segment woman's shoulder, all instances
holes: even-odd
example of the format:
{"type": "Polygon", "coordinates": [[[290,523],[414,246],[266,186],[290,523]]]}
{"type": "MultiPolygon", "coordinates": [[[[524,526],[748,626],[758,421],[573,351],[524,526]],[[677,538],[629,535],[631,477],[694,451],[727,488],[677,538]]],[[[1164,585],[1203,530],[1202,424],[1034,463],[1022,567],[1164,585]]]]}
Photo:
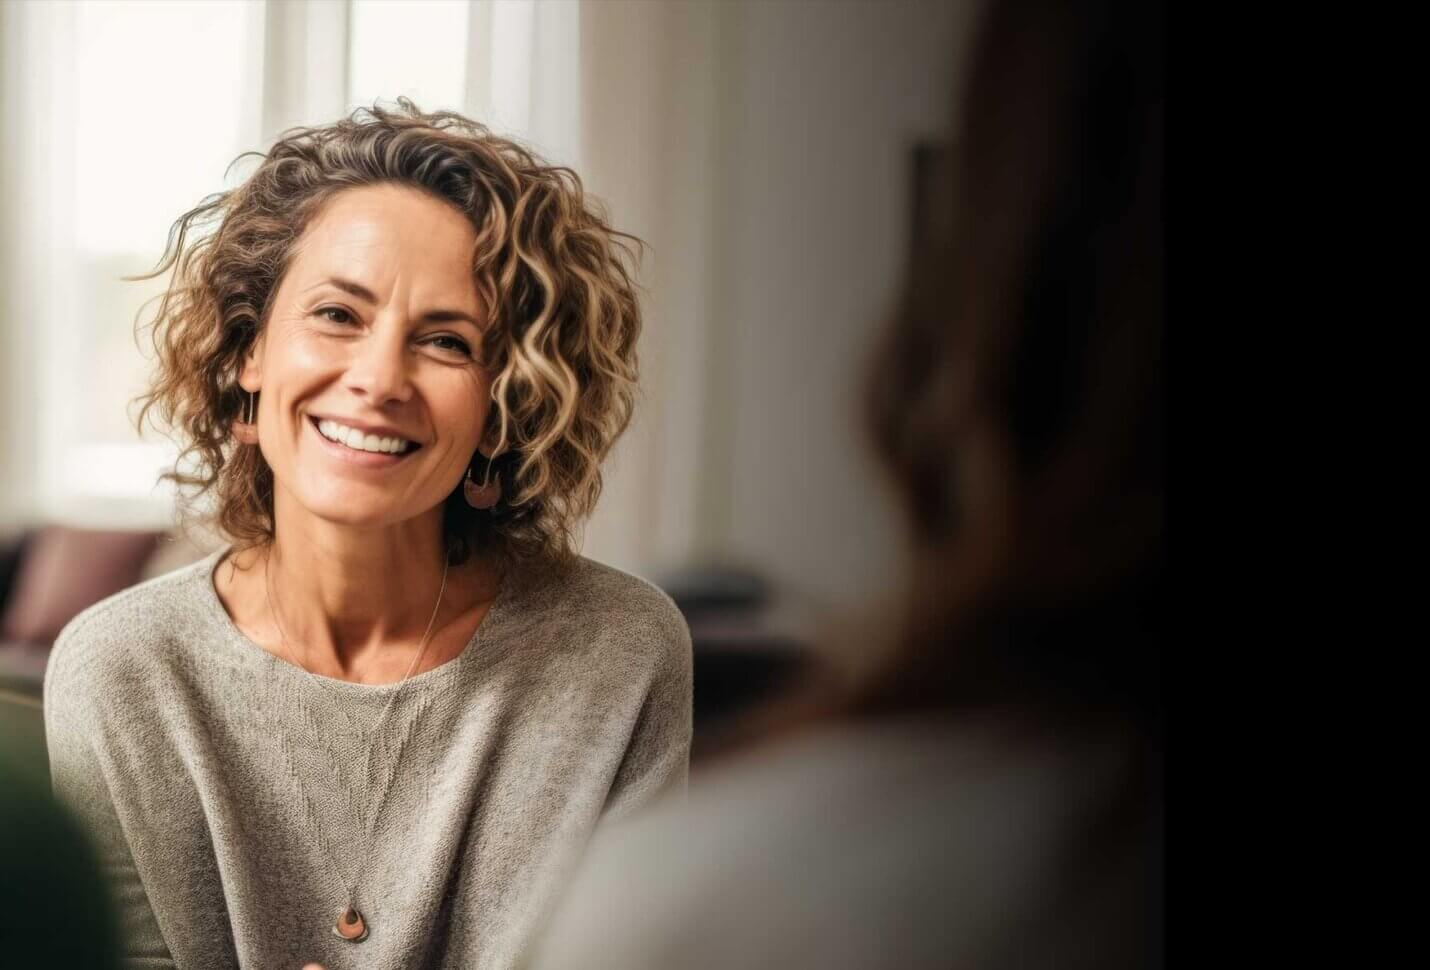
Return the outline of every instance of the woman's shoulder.
{"type": "Polygon", "coordinates": [[[610,565],[579,556],[562,565],[543,567],[540,571],[527,573],[521,580],[523,611],[529,619],[578,634],[584,642],[617,642],[626,653],[643,645],[662,654],[689,654],[691,637],[684,616],[668,594],[650,581],[610,565]]]}
{"type": "Polygon", "coordinates": [[[84,609],[63,627],[52,646],[45,676],[46,698],[59,685],[76,686],[79,679],[94,681],[92,687],[103,688],[108,673],[118,670],[136,670],[134,661],[163,648],[179,634],[180,628],[204,610],[203,586],[217,554],[210,554],[202,559],[120,591],[84,609]]]}
{"type": "Polygon", "coordinates": [[[684,624],[683,616],[669,595],[652,582],[613,566],[581,556],[562,563],[531,566],[519,570],[514,583],[529,609],[570,615],[573,610],[585,616],[615,615],[630,621],[645,621],[657,624],[684,624]]]}
{"type": "Polygon", "coordinates": [[[588,601],[591,605],[668,618],[679,616],[679,610],[668,594],[653,582],[608,564],[578,555],[565,570],[561,580],[569,595],[588,601]]]}

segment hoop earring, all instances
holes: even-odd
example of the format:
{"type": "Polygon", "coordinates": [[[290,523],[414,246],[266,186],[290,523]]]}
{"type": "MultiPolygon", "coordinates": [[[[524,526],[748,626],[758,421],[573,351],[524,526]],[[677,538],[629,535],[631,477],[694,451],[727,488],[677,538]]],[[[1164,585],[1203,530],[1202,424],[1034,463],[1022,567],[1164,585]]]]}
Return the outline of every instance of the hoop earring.
{"type": "Polygon", "coordinates": [[[467,468],[463,487],[465,500],[473,509],[488,510],[495,506],[500,500],[502,492],[500,480],[491,478],[494,459],[487,458],[483,480],[479,483],[473,480],[471,462],[467,468]]]}

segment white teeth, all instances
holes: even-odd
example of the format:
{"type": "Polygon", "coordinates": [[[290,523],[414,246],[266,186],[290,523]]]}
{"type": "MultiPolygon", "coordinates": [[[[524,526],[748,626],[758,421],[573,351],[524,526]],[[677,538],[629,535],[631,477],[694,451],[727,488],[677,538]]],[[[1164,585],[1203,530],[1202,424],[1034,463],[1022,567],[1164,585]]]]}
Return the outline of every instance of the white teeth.
{"type": "Polygon", "coordinates": [[[408,450],[410,443],[403,439],[395,437],[382,437],[364,433],[355,429],[341,425],[329,419],[318,421],[318,429],[325,437],[355,450],[382,453],[400,454],[408,450]]]}

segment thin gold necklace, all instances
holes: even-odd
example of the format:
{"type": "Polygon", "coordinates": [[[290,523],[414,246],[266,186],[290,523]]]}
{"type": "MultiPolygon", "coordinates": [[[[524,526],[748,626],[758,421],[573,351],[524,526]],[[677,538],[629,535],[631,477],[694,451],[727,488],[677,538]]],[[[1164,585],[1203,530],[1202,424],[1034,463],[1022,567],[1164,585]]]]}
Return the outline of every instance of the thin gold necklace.
{"type": "MultiPolygon", "coordinates": [[[[315,839],[333,874],[337,874],[346,891],[347,903],[340,911],[332,930],[335,935],[349,942],[357,943],[367,939],[370,929],[366,919],[356,905],[357,891],[368,861],[371,836],[396,774],[395,770],[389,776],[370,820],[362,825],[362,845],[358,867],[351,881],[341,879],[341,872],[319,832],[315,839]]],[[[370,779],[372,750],[383,722],[397,697],[425,654],[444,594],[450,561],[444,557],[444,567],[437,600],[417,652],[410,666],[384,706],[372,730],[365,760],[363,778],[370,779]]],[[[321,676],[314,674],[293,657],[273,599],[269,566],[272,547],[265,556],[265,591],[269,607],[280,636],[280,645],[287,659],[334,696],[332,689],[321,676]]]]}

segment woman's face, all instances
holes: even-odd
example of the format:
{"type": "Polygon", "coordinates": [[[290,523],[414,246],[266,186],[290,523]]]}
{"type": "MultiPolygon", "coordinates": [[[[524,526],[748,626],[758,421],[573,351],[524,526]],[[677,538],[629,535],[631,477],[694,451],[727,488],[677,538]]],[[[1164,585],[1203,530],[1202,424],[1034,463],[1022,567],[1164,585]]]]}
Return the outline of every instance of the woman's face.
{"type": "Polygon", "coordinates": [[[412,188],[388,184],[347,189],[330,200],[302,236],[272,302],[268,322],[239,375],[242,387],[259,391],[258,443],[275,476],[275,486],[310,514],[335,523],[378,527],[429,513],[459,484],[480,441],[489,406],[489,379],[478,362],[483,315],[473,276],[476,235],[466,217],[449,205],[412,188]]]}

